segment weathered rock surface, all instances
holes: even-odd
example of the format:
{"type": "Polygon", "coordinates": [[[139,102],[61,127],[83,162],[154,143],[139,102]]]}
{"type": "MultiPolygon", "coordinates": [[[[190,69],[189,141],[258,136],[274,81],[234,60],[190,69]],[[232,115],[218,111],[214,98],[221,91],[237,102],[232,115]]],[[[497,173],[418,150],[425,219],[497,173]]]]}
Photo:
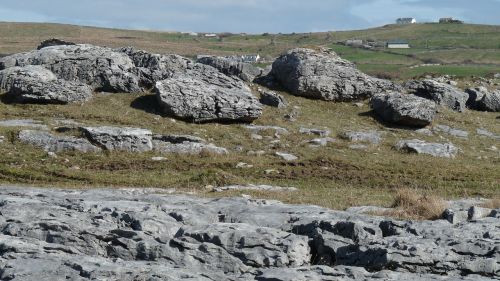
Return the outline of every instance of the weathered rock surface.
{"type": "Polygon", "coordinates": [[[154,135],[153,138],[153,144],[154,150],[163,153],[191,154],[199,154],[205,152],[216,154],[227,154],[229,153],[227,149],[223,148],[207,142],[203,139],[191,136],[183,135],[169,135],[165,136],[159,135],[154,135]]]}
{"type": "Polygon", "coordinates": [[[222,57],[210,56],[206,56],[208,57],[203,57],[197,60],[198,63],[209,65],[217,69],[221,72],[229,76],[237,77],[247,82],[253,82],[255,79],[263,74],[263,69],[262,69],[251,64],[237,61],[222,57]]]}
{"type": "Polygon", "coordinates": [[[286,161],[293,161],[298,160],[298,157],[292,154],[283,152],[275,152],[275,155],[281,158],[286,161]]]}
{"type": "Polygon", "coordinates": [[[420,154],[427,154],[436,157],[451,158],[455,157],[459,150],[453,144],[449,143],[442,144],[440,143],[428,143],[421,140],[416,139],[412,140],[404,140],[400,141],[395,145],[398,150],[420,154]]]}
{"type": "Polygon", "coordinates": [[[93,145],[87,140],[82,138],[78,138],[70,136],[61,136],[52,134],[46,131],[28,130],[24,130],[19,133],[18,137],[21,142],[39,147],[49,152],[75,151],[88,152],[98,152],[102,150],[98,147],[93,145]]]}
{"type": "Polygon", "coordinates": [[[468,138],[469,134],[468,132],[463,130],[452,128],[448,126],[444,125],[437,125],[432,128],[432,131],[440,133],[444,133],[453,136],[463,138],[468,138]]]}
{"type": "Polygon", "coordinates": [[[495,139],[500,141],[500,135],[497,135],[494,133],[482,128],[478,128],[476,131],[476,132],[478,135],[490,138],[495,139]]]}
{"type": "Polygon", "coordinates": [[[68,81],[84,83],[92,86],[94,90],[112,92],[141,92],[144,90],[140,87],[139,79],[135,73],[135,66],[132,60],[126,54],[118,52],[108,48],[82,44],[80,45],[64,45],[48,47],[25,53],[21,53],[5,57],[0,59],[0,69],[4,69],[17,66],[22,67],[30,65],[39,65],[44,67],[54,73],[57,78],[68,81]]]}
{"type": "Polygon", "coordinates": [[[328,137],[331,133],[331,131],[327,129],[309,128],[302,127],[299,129],[299,133],[303,134],[312,135],[316,135],[322,137],[328,137]]]}
{"type": "Polygon", "coordinates": [[[469,98],[469,95],[462,91],[448,84],[442,83],[429,79],[425,80],[417,80],[409,81],[404,85],[410,92],[416,95],[433,101],[440,105],[442,105],[456,111],[463,112],[466,108],[466,104],[469,98]]]}
{"type": "Polygon", "coordinates": [[[269,186],[271,185],[255,185],[249,184],[251,185],[231,185],[218,187],[214,188],[215,193],[216,192],[233,191],[269,191],[273,192],[292,191],[297,191],[297,188],[293,187],[269,186]]]}
{"type": "Polygon", "coordinates": [[[374,144],[379,144],[382,140],[382,133],[374,130],[369,130],[367,131],[346,131],[341,133],[340,136],[342,138],[348,140],[352,142],[358,142],[374,144]]]}
{"type": "Polygon", "coordinates": [[[281,85],[295,95],[330,101],[346,101],[359,100],[370,97],[375,94],[390,90],[400,90],[400,87],[389,81],[373,78],[361,72],[355,68],[354,64],[342,59],[334,53],[330,51],[317,51],[309,49],[293,49],[280,57],[274,62],[271,74],[281,85]]]}
{"type": "Polygon", "coordinates": [[[39,50],[46,47],[56,46],[65,45],[76,45],[75,43],[59,39],[55,38],[51,38],[53,39],[49,39],[45,40],[42,42],[40,44],[37,48],[37,50],[39,50]]]}
{"type": "Polygon", "coordinates": [[[150,151],[153,149],[152,138],[152,133],[150,130],[126,127],[115,127],[104,126],[100,127],[82,127],[81,129],[85,136],[94,144],[107,150],[127,151],[134,152],[141,152],[150,151]]]}
{"type": "Polygon", "coordinates": [[[498,280],[500,272],[500,232],[498,228],[500,216],[494,215],[453,225],[444,220],[434,221],[404,222],[346,212],[335,211],[313,206],[286,205],[279,202],[238,198],[214,199],[155,194],[158,190],[151,189],[75,190],[33,189],[3,186],[0,191],[0,280],[139,280],[384,280],[498,280]]]}
{"type": "Polygon", "coordinates": [[[478,102],[483,98],[485,94],[489,93],[489,92],[487,88],[483,86],[478,86],[480,87],[466,89],[465,91],[469,96],[466,104],[468,108],[473,109],[478,109],[478,102]]]}
{"type": "Polygon", "coordinates": [[[214,77],[207,77],[207,79],[196,78],[187,76],[181,77],[170,78],[156,83],[156,92],[159,103],[164,113],[171,115],[178,118],[194,122],[223,121],[237,121],[250,122],[258,118],[262,113],[262,108],[258,100],[252,94],[249,88],[241,82],[220,74],[214,77]]]}
{"type": "Polygon", "coordinates": [[[386,122],[407,126],[418,127],[423,127],[429,125],[434,118],[437,112],[436,104],[432,101],[419,97],[411,95],[398,93],[387,93],[376,95],[370,101],[371,106],[376,114],[382,118],[386,122]]]}
{"type": "Polygon", "coordinates": [[[4,120],[0,121],[0,127],[27,127],[34,128],[42,130],[48,130],[48,126],[43,123],[42,121],[29,119],[13,119],[9,120],[4,120]]]}
{"type": "Polygon", "coordinates": [[[271,91],[264,91],[260,93],[260,103],[268,106],[280,108],[283,108],[287,106],[287,102],[283,96],[271,91]]]}
{"type": "Polygon", "coordinates": [[[85,102],[92,98],[92,89],[88,85],[78,82],[72,82],[59,79],[49,70],[41,66],[26,66],[24,67],[13,67],[0,71],[0,89],[4,90],[15,102],[40,103],[48,103],[65,104],[73,102],[85,102]]]}
{"type": "Polygon", "coordinates": [[[253,133],[256,134],[258,134],[264,131],[273,131],[278,135],[285,135],[289,134],[289,131],[285,128],[277,126],[267,125],[245,125],[245,127],[253,133]]]}

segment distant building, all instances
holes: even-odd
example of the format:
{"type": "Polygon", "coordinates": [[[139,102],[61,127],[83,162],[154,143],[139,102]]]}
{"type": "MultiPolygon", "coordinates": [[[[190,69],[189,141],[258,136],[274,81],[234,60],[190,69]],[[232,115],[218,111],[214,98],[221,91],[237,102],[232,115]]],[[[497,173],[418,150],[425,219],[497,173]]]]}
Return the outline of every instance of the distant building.
{"type": "Polygon", "coordinates": [[[218,37],[218,35],[213,33],[207,33],[209,34],[204,34],[205,37],[210,38],[214,38],[218,37]]]}
{"type": "Polygon", "coordinates": [[[408,24],[416,24],[417,22],[415,18],[398,18],[396,21],[396,23],[401,25],[408,24]]]}
{"type": "Polygon", "coordinates": [[[456,19],[452,17],[449,17],[445,18],[441,18],[439,19],[439,23],[444,24],[450,23],[454,23],[463,24],[464,22],[460,20],[456,19]]]}
{"type": "Polygon", "coordinates": [[[390,40],[392,41],[388,41],[386,47],[390,49],[406,49],[410,48],[409,42],[405,40],[390,40]]]}

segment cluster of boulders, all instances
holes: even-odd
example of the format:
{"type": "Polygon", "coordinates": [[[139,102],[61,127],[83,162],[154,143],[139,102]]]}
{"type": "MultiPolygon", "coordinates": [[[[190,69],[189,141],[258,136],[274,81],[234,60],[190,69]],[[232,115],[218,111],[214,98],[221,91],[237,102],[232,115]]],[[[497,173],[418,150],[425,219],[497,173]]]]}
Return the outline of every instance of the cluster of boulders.
{"type": "MultiPolygon", "coordinates": [[[[294,95],[335,102],[357,101],[369,98],[371,107],[380,120],[389,125],[422,128],[432,124],[441,106],[463,113],[467,108],[498,112],[500,108],[500,91],[489,91],[486,87],[470,88],[464,92],[456,87],[456,83],[450,83],[436,79],[429,79],[409,81],[403,85],[368,76],[357,69],[354,64],[341,58],[330,50],[292,49],[275,60],[269,73],[253,65],[221,57],[202,57],[195,62],[181,56],[153,54],[130,47],[115,49],[55,40],[44,41],[37,50],[8,56],[0,59],[0,91],[5,91],[13,102],[34,103],[52,103],[63,104],[89,101],[95,91],[120,92],[129,93],[153,90],[157,98],[157,105],[164,114],[190,122],[251,122],[261,116],[263,105],[286,109],[288,104],[285,98],[275,92],[259,88],[260,98],[255,97],[246,82],[254,82],[280,86],[294,95]]],[[[56,150],[65,149],[73,143],[81,151],[92,151],[97,150],[80,139],[54,136],[44,132],[38,140],[33,140],[33,132],[25,132],[19,136],[25,141],[56,150]]],[[[409,140],[396,145],[398,149],[408,151],[426,151],[415,147],[435,148],[443,146],[452,154],[459,150],[450,144],[425,144],[419,140],[409,140]]],[[[311,145],[325,145],[333,140],[324,137],[312,141],[311,145]]],[[[154,143],[160,144],[162,138],[153,138],[146,145],[148,151],[154,143]]],[[[297,113],[295,108],[285,117],[291,121],[295,120],[297,113]]],[[[141,146],[129,149],[142,152],[141,146]]],[[[97,142],[94,138],[88,138],[93,145],[97,142]]],[[[163,145],[157,145],[164,150],[171,150],[163,145]]],[[[365,147],[356,143],[356,147],[365,147]]]]}
{"type": "Polygon", "coordinates": [[[286,205],[279,202],[244,198],[205,199],[178,195],[161,195],[162,190],[149,189],[75,190],[29,189],[3,186],[0,190],[0,280],[220,280],[298,281],[333,280],[498,280],[500,273],[500,211],[474,207],[463,217],[461,208],[448,209],[443,220],[410,222],[366,215],[358,208],[344,212],[313,206],[286,205]]]}

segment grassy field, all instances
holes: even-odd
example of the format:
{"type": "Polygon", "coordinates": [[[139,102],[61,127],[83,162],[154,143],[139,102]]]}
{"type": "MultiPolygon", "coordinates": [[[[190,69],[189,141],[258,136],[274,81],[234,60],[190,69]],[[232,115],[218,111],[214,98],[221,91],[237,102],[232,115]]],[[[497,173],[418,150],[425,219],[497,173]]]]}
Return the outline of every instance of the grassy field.
{"type": "Polygon", "coordinates": [[[361,69],[373,75],[383,75],[388,73],[395,79],[406,79],[427,74],[449,74],[463,76],[473,75],[480,76],[500,72],[500,26],[495,26],[464,24],[436,24],[392,25],[364,30],[298,34],[262,34],[258,35],[238,34],[225,35],[222,39],[198,37],[172,32],[136,31],[54,24],[0,23],[0,54],[7,54],[34,49],[40,41],[54,37],[81,43],[89,43],[114,47],[118,47],[130,45],[153,52],[164,53],[174,53],[192,57],[201,54],[224,55],[258,53],[270,59],[289,49],[297,47],[318,46],[330,47],[346,58],[358,64],[361,69]],[[406,50],[391,50],[383,49],[372,51],[337,44],[348,39],[359,39],[381,41],[396,39],[407,39],[413,48],[406,50]],[[443,65],[434,67],[412,68],[409,67],[428,63],[437,63],[443,65]]]}
{"type": "MultiPolygon", "coordinates": [[[[0,147],[0,182],[36,185],[49,185],[83,187],[116,187],[131,186],[177,188],[183,191],[191,191],[208,196],[219,196],[207,192],[204,186],[211,185],[216,186],[228,184],[267,184],[299,187],[299,193],[243,193],[295,203],[312,203],[333,208],[342,208],[363,204],[390,205],[395,191],[400,188],[414,188],[447,198],[470,196],[480,196],[490,198],[500,197],[500,155],[488,149],[499,143],[494,140],[475,136],[475,128],[485,128],[499,134],[497,115],[492,113],[470,112],[462,114],[444,110],[436,122],[468,130],[471,134],[469,141],[446,136],[424,137],[406,129],[394,128],[387,129],[373,118],[367,106],[359,108],[347,103],[332,103],[303,99],[283,93],[292,105],[300,107],[300,115],[296,122],[288,122],[282,117],[292,109],[284,110],[266,108],[264,116],[255,123],[282,126],[290,130],[291,134],[283,136],[275,143],[274,132],[267,132],[264,140],[250,140],[250,132],[239,125],[201,124],[189,124],[160,116],[154,113],[155,106],[151,95],[120,94],[98,95],[93,101],[83,105],[22,105],[0,104],[0,119],[35,118],[49,123],[58,118],[69,118],[86,124],[146,127],[157,133],[198,135],[233,151],[227,156],[205,155],[201,156],[168,155],[165,162],[156,162],[150,159],[157,154],[104,153],[100,154],[62,153],[55,159],[41,150],[20,143],[15,139],[20,128],[2,128],[0,133],[8,139],[0,147]],[[349,149],[349,143],[340,139],[327,147],[312,148],[303,142],[313,137],[298,134],[300,126],[331,129],[334,137],[346,129],[361,130],[372,129],[385,131],[383,144],[371,147],[366,151],[349,149]],[[462,149],[462,153],[454,160],[433,158],[425,156],[402,154],[392,148],[396,140],[417,138],[438,142],[451,141],[462,149]],[[276,151],[284,151],[300,156],[300,161],[293,163],[284,162],[272,154],[276,151]],[[247,151],[267,150],[264,156],[248,156],[247,151]],[[240,161],[254,166],[246,169],[235,168],[240,161]],[[153,113],[144,112],[141,108],[149,108],[153,113]],[[236,147],[242,147],[243,151],[237,151],[236,147]]],[[[242,192],[236,192],[223,195],[237,195],[242,192]]]]}
{"type": "MultiPolygon", "coordinates": [[[[204,196],[221,196],[207,191],[205,187],[229,184],[267,184],[298,187],[300,191],[293,193],[273,193],[243,192],[257,197],[277,199],[291,203],[310,203],[340,209],[356,205],[391,205],[396,189],[412,188],[446,198],[477,196],[500,199],[500,154],[492,149],[499,141],[475,135],[476,128],[484,128],[500,135],[498,114],[469,111],[461,114],[442,109],[435,123],[469,131],[471,135],[468,140],[443,135],[423,136],[403,128],[387,128],[373,117],[366,103],[360,108],[348,103],[331,103],[300,98],[283,93],[291,105],[286,109],[265,108],[264,115],[255,124],[283,126],[292,132],[278,139],[273,132],[266,132],[264,140],[251,140],[249,131],[240,125],[202,124],[186,124],[157,114],[153,96],[146,94],[98,94],[90,103],[67,105],[20,105],[0,103],[0,119],[17,119],[30,118],[52,123],[56,119],[70,119],[90,125],[107,125],[140,127],[152,129],[155,133],[196,135],[231,150],[231,154],[223,156],[207,155],[198,156],[166,155],[167,161],[158,162],[150,159],[157,154],[104,153],[100,154],[62,153],[55,158],[38,149],[20,143],[15,139],[20,128],[0,128],[0,134],[7,138],[0,146],[0,183],[73,187],[118,187],[131,186],[177,188],[183,191],[192,191],[204,196]],[[326,128],[332,130],[334,138],[344,130],[364,130],[373,129],[385,132],[383,144],[363,150],[349,149],[349,143],[340,139],[326,147],[311,148],[304,142],[313,137],[298,134],[299,127],[326,128]],[[438,142],[452,142],[463,150],[456,159],[439,159],[426,156],[405,154],[392,149],[397,140],[415,138],[438,142]],[[277,151],[289,152],[299,156],[299,161],[291,163],[282,161],[273,154],[277,151]],[[296,122],[287,122],[283,116],[291,111],[294,106],[299,108],[300,114],[296,122]],[[248,151],[267,150],[264,156],[249,156],[248,151]],[[235,167],[241,161],[254,167],[241,169],[235,167]]],[[[466,77],[500,72],[500,26],[423,24],[408,26],[390,26],[360,31],[302,34],[252,35],[233,35],[220,40],[197,37],[176,33],[121,30],[51,24],[0,23],[0,54],[7,54],[34,49],[40,41],[53,37],[74,41],[116,47],[130,45],[153,52],[164,53],[176,53],[188,56],[199,54],[213,54],[222,55],[252,53],[273,57],[288,49],[299,46],[330,46],[345,58],[356,62],[361,70],[376,75],[386,75],[396,80],[420,76],[426,73],[453,74],[466,77]],[[365,50],[347,47],[336,43],[351,38],[382,40],[407,38],[415,48],[410,50],[365,50]],[[415,67],[438,58],[443,65],[415,67]]],[[[241,191],[223,195],[240,195],[241,191]]]]}

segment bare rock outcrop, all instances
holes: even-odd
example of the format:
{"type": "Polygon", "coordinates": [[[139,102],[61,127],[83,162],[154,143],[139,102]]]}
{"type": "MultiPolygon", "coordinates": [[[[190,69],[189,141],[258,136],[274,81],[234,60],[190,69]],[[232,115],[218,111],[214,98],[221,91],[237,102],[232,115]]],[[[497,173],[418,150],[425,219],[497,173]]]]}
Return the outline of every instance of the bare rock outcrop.
{"type": "Polygon", "coordinates": [[[385,93],[376,95],[370,101],[371,106],[376,114],[384,121],[390,123],[407,126],[416,127],[424,127],[430,124],[433,120],[437,112],[437,107],[435,102],[419,97],[413,95],[398,93],[385,93]]]}
{"type": "Polygon", "coordinates": [[[453,224],[445,220],[408,222],[332,210],[314,206],[287,205],[280,202],[239,198],[223,198],[217,199],[155,194],[158,190],[124,189],[102,190],[75,190],[37,189],[2,186],[0,193],[0,280],[74,280],[262,280],[284,281],[311,280],[498,280],[500,273],[500,235],[498,227],[500,218],[498,209],[469,221],[453,224]]]}
{"type": "Polygon", "coordinates": [[[430,79],[425,80],[417,80],[409,81],[404,85],[410,92],[416,95],[433,101],[440,105],[444,106],[448,108],[459,112],[463,112],[466,108],[466,104],[469,98],[468,94],[457,88],[451,85],[445,83],[441,83],[430,79]]]}
{"type": "Polygon", "coordinates": [[[368,98],[375,94],[391,90],[400,90],[400,87],[389,81],[375,78],[369,76],[356,69],[354,64],[341,58],[332,51],[317,51],[310,49],[293,49],[280,57],[274,62],[271,74],[282,86],[295,95],[301,96],[329,101],[350,101],[368,98]]]}

